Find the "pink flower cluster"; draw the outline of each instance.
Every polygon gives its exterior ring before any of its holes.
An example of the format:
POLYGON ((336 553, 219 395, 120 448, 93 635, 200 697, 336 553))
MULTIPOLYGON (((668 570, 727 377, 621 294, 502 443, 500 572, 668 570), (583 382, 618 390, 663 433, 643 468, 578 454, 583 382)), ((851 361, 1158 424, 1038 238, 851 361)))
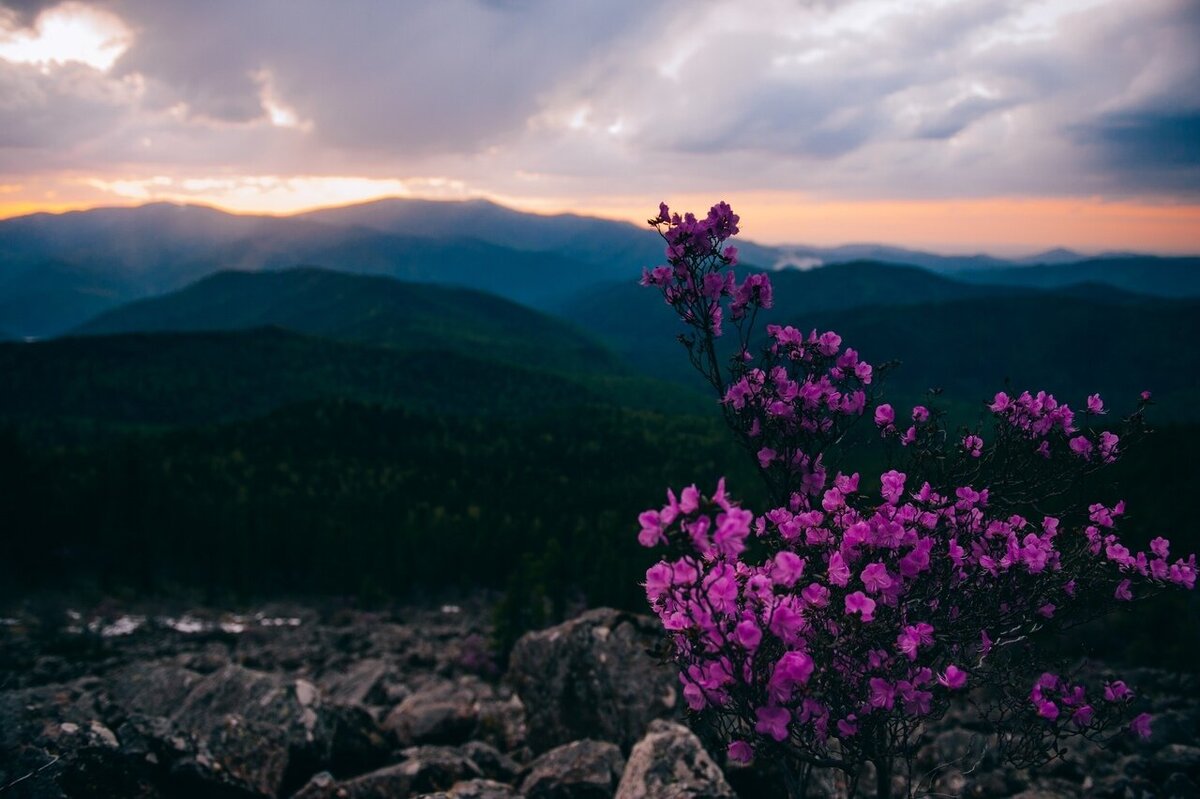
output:
MULTIPOLYGON (((1066 403, 1059 403, 1053 395, 1040 390, 1035 396, 1027 391, 1013 399, 1005 392, 998 392, 989 407, 992 412, 1026 435, 1026 437, 1037 444, 1036 451, 1045 458, 1051 457, 1052 440, 1056 437, 1066 440, 1071 453, 1085 460, 1096 458, 1105 463, 1116 461, 1119 436, 1106 430, 1094 436, 1082 433, 1075 425, 1075 413, 1066 403)), ((1087 398, 1087 411, 1089 416, 1104 413, 1102 400, 1097 393, 1087 398)))
MULTIPOLYGON (((876 404, 869 394, 875 371, 835 333, 768 324, 761 354, 750 354, 755 312, 772 306, 770 279, 757 273, 739 284, 730 270, 737 252, 723 243, 737 232, 738 216, 721 202, 703 219, 670 213, 664 203, 656 219, 670 264, 646 271, 642 283, 656 287, 697 336, 686 340, 693 362, 718 390, 726 420, 757 461, 777 506, 758 516, 728 497, 723 478, 710 497, 691 485, 640 516, 639 543, 665 552, 646 573, 645 592, 669 639, 686 703, 695 714, 718 718, 733 760, 746 761, 764 747, 785 745, 815 762, 863 763, 905 751, 903 741, 921 722, 943 714, 953 693, 981 685, 1008 696, 1005 708, 1024 707, 1034 735, 1098 734, 1129 709, 1132 693, 1118 680, 1104 687, 1104 701, 1092 701, 1085 687, 1047 670, 1032 683, 1021 681, 1038 657, 1029 650, 1034 635, 1054 635, 1109 605, 1170 587, 1195 588, 1196 555, 1171 560, 1169 541, 1156 537, 1148 551, 1132 552, 1115 533, 1125 504, 1064 505, 1050 516, 1041 499, 1062 496, 1059 484, 1111 462, 1119 456, 1117 434, 1079 429, 1073 409, 1046 393, 997 394, 990 405, 997 427, 987 440, 975 431, 948 437, 937 414, 918 404, 902 423, 892 405, 876 404), (869 483, 825 465, 832 446, 861 417, 873 418, 883 437, 910 448, 912 468, 888 470, 869 483), (740 355, 722 370, 713 343, 726 316, 738 324, 740 355), (1032 476, 1027 462, 1041 463, 1050 458, 1058 473, 1032 476), (931 462, 940 478, 922 479, 921 464, 931 462)), ((1106 414, 1100 395, 1091 395, 1083 417, 1106 414)), ((1149 716, 1141 714, 1129 726, 1138 735, 1149 735, 1149 716)))
MULTIPOLYGON (((661 507, 641 514, 639 541, 646 546, 667 546, 675 554, 654 564, 646 574, 646 596, 671 637, 687 704, 693 711, 750 709, 753 714, 741 727, 739 753, 749 753, 762 739, 799 741, 816 752, 836 738, 844 749, 865 725, 882 724, 891 713, 917 718, 934 713, 951 692, 965 688, 973 675, 987 676, 988 655, 1038 626, 1052 623, 1061 610, 1129 584, 1195 586, 1196 557, 1166 565, 1167 542, 1157 538, 1151 553, 1130 554, 1111 530, 1119 509, 1093 505, 1086 529, 1064 530, 1058 518, 1031 519, 990 513, 988 491, 963 486, 947 497, 924 483, 912 491, 905 474, 892 470, 881 476, 880 502, 859 492, 859 475, 837 475, 811 502, 807 493, 794 493, 790 504, 757 517, 730 500, 722 481, 710 498, 691 485, 661 507), (752 540, 761 556, 747 557, 752 540)), ((1036 686, 1030 700, 1039 717, 1053 721, 1066 708, 1079 726, 1089 726, 1094 712, 1081 687, 1068 690, 1048 674, 1036 686)))
POLYGON ((771 307, 773 300, 770 282, 765 274, 751 274, 739 285, 733 272, 720 270, 736 265, 738 255, 736 247, 722 245, 727 239, 737 234, 739 218, 726 203, 721 202, 711 208, 707 216, 701 219, 690 213, 671 213, 666 204, 660 204, 659 214, 650 220, 660 231, 666 243, 665 254, 670 264, 643 270, 641 285, 659 287, 665 299, 686 322, 717 337, 722 336, 725 317, 723 301, 728 304, 731 319, 738 321, 745 318, 750 309, 771 307))
POLYGON ((731 418, 735 419, 750 439, 763 442, 755 454, 763 470, 774 466, 819 482, 824 479, 819 462, 807 455, 815 438, 831 436, 845 421, 862 415, 867 405, 866 387, 871 384, 873 369, 851 348, 842 349, 840 336, 830 332, 818 335, 814 329, 807 336, 790 326, 769 325, 767 329, 771 342, 766 368, 756 367, 737 371, 722 400, 731 418))

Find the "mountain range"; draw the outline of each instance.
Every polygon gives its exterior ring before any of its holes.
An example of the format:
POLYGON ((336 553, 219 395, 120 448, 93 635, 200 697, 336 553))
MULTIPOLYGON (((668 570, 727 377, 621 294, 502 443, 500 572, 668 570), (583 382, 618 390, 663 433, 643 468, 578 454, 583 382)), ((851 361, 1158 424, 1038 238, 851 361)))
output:
MULTIPOLYGON (((680 325, 655 290, 636 285, 642 267, 660 262, 661 244, 651 231, 606 220, 522 214, 490 204, 392 200, 283 218, 236 216, 205 208, 162 205, 27 217, 0 222, 0 328, 11 340, 0 342, 0 483, 0 512, 13 539, 30 543, 0 562, 0 586, 95 585, 103 590, 316 591, 365 596, 461 586, 504 590, 515 613, 579 600, 641 608, 646 559, 629 526, 668 486, 711 485, 723 474, 748 507, 761 507, 752 460, 737 450, 676 340, 680 325)), ((902 361, 885 375, 886 396, 899 406, 938 386, 955 421, 973 422, 998 388, 1047 388, 1074 404, 1100 390, 1116 417, 1147 387, 1160 403, 1150 421, 1164 428, 1119 473, 1137 535, 1186 530, 1200 433, 1200 268, 1195 259, 1045 253, 1040 265, 982 257, 964 259, 880 247, 776 248, 740 243, 745 271, 789 262, 825 265, 772 272, 775 303, 763 320, 838 332, 870 362, 902 361)), ((854 468, 877 475, 885 466, 856 450, 854 468)))
MULTIPOLYGON (((339 271, 395 277, 406 281, 466 286, 544 310, 562 307, 570 298, 612 282, 635 279, 642 267, 662 261, 662 245, 653 231, 620 222, 570 215, 546 216, 522 213, 482 200, 456 202, 390 199, 284 217, 227 214, 212 208, 158 203, 132 208, 109 208, 59 214, 37 214, 0 221, 0 328, 16 338, 57 336, 125 303, 177 290, 216 272, 274 270, 311 265, 339 271)), ((1045 253, 1043 266, 982 256, 946 256, 867 244, 835 248, 771 247, 739 241, 742 262, 765 269, 790 264, 826 264, 864 259, 915 266, 974 282, 1024 286, 1061 286, 1091 280, 1138 292, 1172 297, 1200 295, 1198 259, 1129 256, 1086 259, 1064 250, 1045 253)))

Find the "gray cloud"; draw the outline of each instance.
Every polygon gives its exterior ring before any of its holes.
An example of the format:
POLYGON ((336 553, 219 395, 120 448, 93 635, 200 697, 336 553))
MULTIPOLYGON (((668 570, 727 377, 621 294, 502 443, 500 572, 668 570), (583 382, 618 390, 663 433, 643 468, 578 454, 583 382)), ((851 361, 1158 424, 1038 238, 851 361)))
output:
MULTIPOLYGON (((1200 118, 1200 5, 1193 0, 1096 0, 913 2, 762 0, 752 6, 731 0, 685 5, 648 4, 625 0, 567 3, 550 0, 443 0, 437 3, 363 2, 347 7, 311 0, 208 1, 112 0, 103 4, 132 30, 132 44, 108 73, 73 63, 39 66, 0 61, 0 169, 9 174, 54 169, 135 174, 303 174, 446 177, 507 194, 659 193, 665 190, 784 189, 847 197, 936 197, 1016 194, 1133 196, 1143 194, 1200 195, 1196 121, 1200 118)), ((48 3, 0 0, 11 25, 28 25, 48 3)))
POLYGON ((11 15, 20 27, 27 27, 33 24, 39 14, 44 10, 58 4, 62 0, 0 0, 0 15, 7 13, 11 15))

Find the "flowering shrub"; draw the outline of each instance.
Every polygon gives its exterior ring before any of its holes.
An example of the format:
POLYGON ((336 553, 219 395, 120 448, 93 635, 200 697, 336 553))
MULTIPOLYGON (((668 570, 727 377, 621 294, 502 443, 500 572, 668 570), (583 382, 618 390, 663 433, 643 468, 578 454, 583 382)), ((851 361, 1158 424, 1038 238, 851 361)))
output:
POLYGON ((1039 645, 1120 605, 1170 587, 1195 587, 1196 557, 1172 558, 1169 541, 1157 537, 1146 552, 1134 552, 1121 543, 1116 530, 1125 507, 1076 500, 1081 479, 1111 463, 1140 431, 1148 394, 1114 430, 1099 428, 1108 411, 1097 394, 1078 412, 1047 393, 996 394, 989 406, 991 427, 951 434, 942 414, 923 405, 904 411, 878 401, 878 372, 835 334, 775 325, 757 328, 758 311, 772 307, 771 281, 763 272, 736 279, 737 250, 725 243, 738 232, 739 217, 721 202, 705 218, 671 213, 665 204, 651 221, 664 238, 668 264, 644 272, 642 284, 656 287, 691 331, 681 338, 693 363, 718 393, 726 422, 758 464, 774 505, 761 515, 739 506, 721 482, 707 495, 694 486, 668 492, 666 505, 640 514, 639 542, 664 554, 646 573, 646 596, 662 624, 694 720, 723 737, 733 762, 765 757, 787 766, 789 790, 799 796, 811 767, 839 768, 855 782, 868 762, 876 769, 878 796, 889 795, 894 765, 911 762, 924 724, 941 716, 956 697, 969 698, 996 730, 1005 756, 1025 766, 1051 759, 1066 735, 1103 741, 1116 734, 1149 735, 1151 718, 1136 712, 1135 693, 1120 680, 1090 686, 1039 645), (838 444, 859 423, 902 464, 867 484, 857 472, 837 468, 838 444), (718 348, 718 339, 732 331, 732 348, 718 348))

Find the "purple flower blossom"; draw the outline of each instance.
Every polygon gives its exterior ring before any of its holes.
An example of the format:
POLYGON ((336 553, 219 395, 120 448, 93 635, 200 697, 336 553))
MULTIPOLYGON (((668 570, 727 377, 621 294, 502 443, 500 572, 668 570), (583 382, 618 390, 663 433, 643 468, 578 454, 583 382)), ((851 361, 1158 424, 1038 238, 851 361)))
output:
MULTIPOLYGON (((757 517, 726 495, 723 480, 709 499, 693 485, 639 516, 638 542, 672 553, 646 571, 644 587, 678 665, 685 702, 741 736, 728 744, 730 761, 749 761, 757 746, 788 741, 788 753, 802 758, 840 736, 852 758, 895 744, 868 716, 876 712, 915 725, 944 712, 951 692, 978 685, 981 701, 1029 702, 1023 721, 1001 727, 1001 734, 1028 735, 1033 747, 1072 732, 1097 737, 1129 720, 1132 692, 1118 679, 1104 686, 1104 703, 1090 704, 1085 688, 1047 671, 1029 686, 1027 669, 1041 662, 1029 629, 1051 637, 1097 608, 1103 610, 1169 585, 1192 588, 1198 575, 1195 555, 1169 561, 1170 543, 1157 537, 1146 551, 1132 551, 1117 535, 1125 505, 1078 504, 1061 488, 1121 456, 1123 430, 1138 429, 1128 420, 1112 431, 1092 430, 1085 421, 1107 412, 1098 395, 1089 396, 1082 414, 1045 392, 996 393, 986 460, 982 433, 950 434, 942 414, 917 405, 908 429, 898 432, 894 407, 878 401, 872 368, 834 332, 767 324, 765 348, 757 349, 756 309, 772 307, 769 276, 757 272, 738 283, 730 268, 738 253, 725 244, 741 220, 720 202, 702 219, 660 206, 657 218, 670 264, 645 270, 642 284, 655 288, 692 331, 691 347, 710 382, 724 387, 722 412, 760 464, 775 506, 757 517), (897 439, 907 449, 888 453, 900 466, 878 476, 881 492, 860 491, 859 474, 848 469, 838 445, 868 406, 883 439, 897 439), (733 358, 711 347, 729 319, 733 358), (1064 512, 1049 518, 1037 510, 1048 497, 1059 497, 1064 512), (1022 724, 1034 715, 1048 722, 1032 732, 1022 724)), ((1133 731, 1148 735, 1149 716, 1134 719, 1133 731)))
POLYGON ((873 620, 876 603, 860 591, 849 594, 845 597, 845 611, 847 615, 855 613, 859 614, 863 622, 869 622, 873 620))
POLYGON ((882 404, 877 407, 874 414, 874 422, 879 427, 889 427, 893 425, 895 421, 895 415, 893 407, 889 404, 882 404))
POLYGON ((966 684, 968 676, 966 672, 951 663, 943 673, 939 675, 938 682, 943 686, 951 690, 958 690, 963 688, 966 684))
POLYGON ((1152 718, 1150 714, 1143 712, 1134 718, 1130 724, 1130 730, 1142 740, 1147 740, 1151 737, 1152 731, 1152 718))
POLYGON ((868 565, 862 572, 860 577, 868 593, 875 594, 880 592, 892 586, 893 581, 884 564, 876 562, 868 565))
POLYGON ((753 750, 748 742, 741 740, 732 740, 729 745, 727 751, 728 759, 732 762, 744 765, 750 763, 753 759, 753 750))
POLYGON ((761 735, 768 736, 778 743, 786 740, 789 736, 788 724, 790 720, 790 714, 787 709, 778 707, 760 707, 755 710, 756 720, 755 731, 761 735))

